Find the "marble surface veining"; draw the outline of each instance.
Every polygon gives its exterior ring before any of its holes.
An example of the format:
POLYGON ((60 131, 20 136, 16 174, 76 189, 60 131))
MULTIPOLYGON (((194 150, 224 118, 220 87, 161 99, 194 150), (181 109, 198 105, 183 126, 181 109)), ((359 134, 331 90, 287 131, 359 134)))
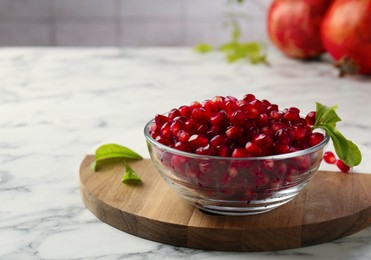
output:
MULTIPOLYGON (((371 227, 353 235, 324 244, 303 248, 282 251, 243 253, 206 251, 170 246, 142 239, 122 232, 98 220, 82 203, 79 191, 79 165, 86 153, 94 150, 97 145, 106 142, 117 142, 130 147, 148 157, 142 128, 155 114, 165 112, 174 107, 219 95, 233 95, 240 98, 247 93, 254 93, 259 99, 268 99, 282 107, 297 106, 304 113, 315 109, 315 101, 330 105, 339 104, 338 112, 344 121, 337 125, 346 136, 360 146, 364 159, 362 163, 355 171, 370 173, 371 133, 371 78, 361 77, 338 78, 336 70, 328 63, 311 62, 307 63, 289 59, 272 49, 267 52, 271 67, 261 65, 255 66, 245 63, 229 65, 220 54, 198 55, 188 48, 140 49, 7 48, 1 48, 0 54, 0 259, 234 259, 359 259, 371 259, 371 227)), ((336 170, 335 166, 322 164, 322 168, 336 170)))

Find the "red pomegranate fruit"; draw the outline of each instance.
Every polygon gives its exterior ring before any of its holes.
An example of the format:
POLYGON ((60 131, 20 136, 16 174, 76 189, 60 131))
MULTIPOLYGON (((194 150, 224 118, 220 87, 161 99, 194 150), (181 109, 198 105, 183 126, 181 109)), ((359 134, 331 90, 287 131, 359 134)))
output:
POLYGON ((337 61, 337 64, 341 71, 341 75, 348 73, 352 73, 371 74, 371 0, 336 0, 330 7, 323 20, 321 28, 321 36, 323 45, 328 53, 337 61))
POLYGON ((314 58, 325 52, 320 36, 321 22, 333 0, 275 0, 269 8, 267 22, 269 36, 274 45, 289 57, 303 59, 309 59, 314 58))

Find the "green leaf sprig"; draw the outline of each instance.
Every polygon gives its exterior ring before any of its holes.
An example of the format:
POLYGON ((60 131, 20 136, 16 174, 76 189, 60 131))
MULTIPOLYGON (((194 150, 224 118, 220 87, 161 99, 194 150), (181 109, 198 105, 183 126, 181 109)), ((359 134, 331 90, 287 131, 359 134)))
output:
POLYGON ((361 153, 358 147, 351 141, 345 138, 336 128, 336 123, 342 120, 340 118, 336 113, 337 106, 329 107, 316 102, 316 119, 314 124, 313 129, 318 128, 324 129, 331 139, 333 143, 337 156, 347 165, 351 167, 359 165, 361 163, 362 157, 361 153))
POLYGON ((92 171, 97 171, 104 164, 102 163, 109 160, 107 159, 120 159, 124 160, 125 167, 125 171, 122 177, 122 182, 129 184, 138 184, 142 182, 140 177, 138 175, 128 164, 127 160, 139 160, 144 159, 139 154, 128 148, 117 144, 104 144, 97 149, 95 153, 95 161, 92 162, 91 167, 92 171))

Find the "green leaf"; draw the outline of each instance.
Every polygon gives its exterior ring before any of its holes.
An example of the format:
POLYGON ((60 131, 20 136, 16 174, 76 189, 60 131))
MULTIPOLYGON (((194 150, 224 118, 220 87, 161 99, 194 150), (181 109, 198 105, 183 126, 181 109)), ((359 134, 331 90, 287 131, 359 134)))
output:
POLYGON ((104 160, 109 159, 130 159, 137 160, 142 159, 142 156, 141 156, 132 150, 126 147, 116 144, 106 144, 101 146, 96 150, 95 155, 95 162, 91 163, 91 167, 94 171, 97 170, 104 160))
POLYGON ((316 120, 315 125, 319 125, 323 123, 326 124, 331 124, 335 126, 337 122, 341 121, 340 117, 336 114, 336 109, 338 108, 337 106, 329 107, 328 107, 317 102, 316 103, 316 120))
POLYGON ((125 162, 125 172, 121 179, 123 183, 130 184, 132 184, 137 185, 142 183, 142 181, 141 179, 136 173, 128 164, 129 163, 125 162))
POLYGON ((206 53, 210 52, 214 50, 213 46, 210 46, 212 45, 201 43, 203 44, 199 44, 194 47, 194 50, 197 52, 202 53, 206 53))
POLYGON ((324 129, 331 139, 333 143, 336 153, 341 160, 347 165, 351 167, 356 166, 360 164, 362 160, 362 156, 360 151, 358 147, 351 141, 345 138, 339 131, 336 127, 337 122, 341 121, 340 117, 336 113, 337 106, 329 107, 316 102, 316 119, 315 124, 312 128, 320 128, 324 129))

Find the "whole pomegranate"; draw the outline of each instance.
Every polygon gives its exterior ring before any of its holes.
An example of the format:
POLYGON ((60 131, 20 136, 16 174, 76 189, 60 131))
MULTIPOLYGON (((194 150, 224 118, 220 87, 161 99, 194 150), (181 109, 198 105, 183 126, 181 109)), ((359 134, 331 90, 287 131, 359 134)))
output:
POLYGON ((284 53, 290 57, 304 59, 314 58, 317 57, 325 51, 320 38, 320 29, 322 20, 328 8, 333 0, 275 0, 269 8, 267 22, 269 36, 272 42, 284 53))
POLYGON ((371 0, 337 0, 332 4, 324 18, 321 28, 322 43, 329 54, 336 60, 338 65, 341 70, 342 75, 346 73, 352 73, 371 74, 371 0))

